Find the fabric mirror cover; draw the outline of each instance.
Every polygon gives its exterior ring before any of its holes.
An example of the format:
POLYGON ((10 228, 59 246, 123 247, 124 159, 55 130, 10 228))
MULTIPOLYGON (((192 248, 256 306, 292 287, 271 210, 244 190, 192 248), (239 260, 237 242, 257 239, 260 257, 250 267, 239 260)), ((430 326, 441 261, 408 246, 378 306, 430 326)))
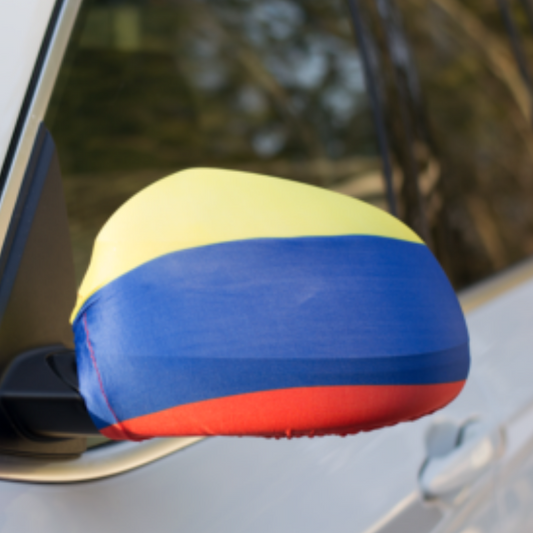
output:
POLYGON ((431 252, 412 231, 392 216, 361 201, 303 184, 248 173, 208 169, 182 171, 153 184, 126 202, 109 220, 96 239, 92 257, 73 316, 80 388, 90 414, 102 434, 114 439, 139 440, 156 436, 214 435, 300 436, 355 433, 418 418, 444 406, 460 393, 469 371, 468 335, 463 315, 454 291, 431 252))

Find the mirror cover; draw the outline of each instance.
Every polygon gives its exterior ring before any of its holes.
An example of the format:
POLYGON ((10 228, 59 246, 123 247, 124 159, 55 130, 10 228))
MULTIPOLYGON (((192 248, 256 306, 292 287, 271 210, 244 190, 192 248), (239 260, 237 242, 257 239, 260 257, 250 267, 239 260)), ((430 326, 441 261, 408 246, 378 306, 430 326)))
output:
POLYGON ((195 169, 177 173, 146 188, 123 205, 109 220, 96 239, 91 263, 81 287, 73 321, 81 392, 93 421, 103 434, 113 439, 140 440, 156 436, 229 435, 280 437, 349 434, 412 420, 443 407, 460 393, 469 371, 468 335, 460 305, 445 275, 429 249, 409 228, 383 211, 355 199, 307 185, 259 175, 211 169, 195 169))

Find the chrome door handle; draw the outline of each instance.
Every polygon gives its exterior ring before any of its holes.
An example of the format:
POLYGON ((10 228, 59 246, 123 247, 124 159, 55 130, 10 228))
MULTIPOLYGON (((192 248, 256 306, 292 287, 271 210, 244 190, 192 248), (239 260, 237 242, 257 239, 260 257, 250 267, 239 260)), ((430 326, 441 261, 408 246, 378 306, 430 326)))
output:
POLYGON ((442 498, 452 496, 467 486, 471 485, 489 471, 491 466, 498 456, 501 440, 498 432, 489 431, 479 422, 473 422, 470 428, 465 428, 465 434, 457 446, 447 454, 443 456, 428 458, 420 473, 419 482, 422 494, 429 499, 442 498))

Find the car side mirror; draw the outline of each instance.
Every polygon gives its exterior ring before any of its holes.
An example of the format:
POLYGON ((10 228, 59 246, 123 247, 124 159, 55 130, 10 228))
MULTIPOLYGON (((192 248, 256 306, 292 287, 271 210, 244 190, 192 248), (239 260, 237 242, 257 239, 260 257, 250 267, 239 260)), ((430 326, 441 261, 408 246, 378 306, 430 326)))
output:
POLYGON ((354 433, 413 419, 439 409, 456 397, 466 381, 469 367, 468 335, 460 305, 445 275, 429 249, 409 228, 383 211, 355 199, 307 185, 248 173, 209 169, 196 169, 177 173, 146 188, 123 205, 99 232, 73 317, 80 389, 95 426, 109 438, 138 440, 158 436, 209 435, 250 435, 274 437, 354 433))
MULTIPOLYGON (((161 436, 233 435, 244 436, 289 437, 357 433, 418 418, 443 407, 459 395, 469 372, 468 334, 459 302, 441 267, 425 244, 400 221, 381 210, 357 200, 308 185, 248 173, 209 169, 186 170, 152 184, 125 203, 108 221, 96 239, 91 260, 72 316, 79 383, 66 369, 74 356, 39 355, 63 382, 72 381, 67 412, 64 407, 55 433, 40 427, 40 435, 69 435, 68 424, 83 432, 89 424, 74 421, 83 416, 104 435, 113 439, 141 440, 161 436)), ((35 421, 32 408, 21 409, 10 400, 14 410, 35 421)))

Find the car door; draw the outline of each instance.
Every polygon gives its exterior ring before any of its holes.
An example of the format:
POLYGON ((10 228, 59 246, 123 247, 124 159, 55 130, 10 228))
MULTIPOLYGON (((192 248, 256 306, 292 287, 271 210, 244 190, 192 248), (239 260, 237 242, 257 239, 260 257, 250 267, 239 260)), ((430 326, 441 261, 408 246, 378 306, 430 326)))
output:
MULTIPOLYGON (((397 86, 384 90, 376 75, 394 76, 389 63, 376 64, 380 20, 357 5, 318 1, 312 2, 91 2, 65 2, 49 8, 51 27, 36 85, 29 93, 26 113, 20 102, 21 127, 11 129, 16 148, 9 163, 8 184, 16 198, 16 178, 33 192, 35 181, 30 152, 40 162, 43 147, 56 145, 65 201, 59 187, 49 187, 54 213, 67 209, 63 219, 50 227, 42 191, 33 210, 1 207, 9 224, 31 228, 19 251, 19 259, 11 261, 14 281, 7 297, 4 324, 9 311, 23 326, 30 316, 60 316, 47 307, 57 300, 50 278, 70 288, 84 274, 94 237, 106 218, 137 190, 166 174, 190 166, 207 165, 262 172, 319 185, 387 207, 392 195, 403 218, 439 243, 438 235, 459 233, 459 254, 435 247, 456 286, 465 286, 513 262, 517 254, 501 258, 482 227, 483 206, 468 219, 457 190, 445 197, 438 169, 462 158, 438 159, 433 145, 406 143, 401 129, 410 122, 398 122, 403 102, 389 103, 397 86), (55 257, 32 228, 44 228, 51 242, 68 227, 72 243, 59 246, 63 259, 39 281, 41 261, 55 257), (30 278, 38 289, 53 292, 38 299, 14 289, 28 287, 30 278), (440 218, 433 205, 440 194, 453 210, 440 218), (406 167, 415 156, 421 158, 417 167, 406 167), (435 229, 425 218, 443 223, 435 229), (352 21, 360 44, 351 35, 352 21), (381 97, 368 96, 371 86, 381 97), (13 305, 24 312, 13 315, 13 305)), ((143 443, 92 443, 88 451, 66 459, 2 456, 0 461, 2 526, 5 531, 83 531, 96 529, 118 531, 250 531, 291 530, 372 531, 498 531, 499 519, 493 491, 497 463, 502 449, 501 418, 492 403, 483 329, 472 330, 472 374, 461 396, 444 411, 418 421, 352 437, 278 441, 224 438, 155 440, 143 443)), ((29 346, 24 330, 10 341, 10 357, 39 343, 70 342, 60 327, 50 338, 33 338, 29 346)), ((59 173, 50 154, 43 167, 44 183, 58 183, 59 173)), ((74 296, 67 287, 64 302, 74 296)))
MULTIPOLYGON (((530 383, 531 369, 531 327, 532 265, 530 260, 503 275, 492 284, 493 295, 490 301, 472 311, 469 317, 470 334, 479 340, 480 359, 484 360, 481 376, 490 393, 490 409, 500 428, 503 443, 496 473, 497 503, 501 517, 501 530, 506 531, 527 532, 531 526, 532 481, 531 474, 531 451, 533 443, 531 427, 532 403, 530 383)), ((474 301, 480 295, 475 289, 464 297, 474 301)))
POLYGON ((381 63, 388 72, 381 83, 389 115, 401 117, 389 119, 390 142, 404 181, 399 203, 404 215, 430 242, 453 283, 460 289, 469 327, 473 359, 472 374, 484 384, 493 435, 501 443, 496 471, 497 502, 503 531, 527 531, 530 526, 531 489, 530 474, 530 388, 527 384, 531 373, 528 354, 531 343, 531 262, 523 259, 531 255, 528 240, 531 224, 531 166, 523 156, 531 147, 531 41, 533 20, 527 1, 514 10, 508 2, 458 4, 453 2, 365 2, 364 16, 376 35, 380 30, 384 36, 372 43, 381 63), (501 270, 505 271, 472 287, 472 283, 501 270))

